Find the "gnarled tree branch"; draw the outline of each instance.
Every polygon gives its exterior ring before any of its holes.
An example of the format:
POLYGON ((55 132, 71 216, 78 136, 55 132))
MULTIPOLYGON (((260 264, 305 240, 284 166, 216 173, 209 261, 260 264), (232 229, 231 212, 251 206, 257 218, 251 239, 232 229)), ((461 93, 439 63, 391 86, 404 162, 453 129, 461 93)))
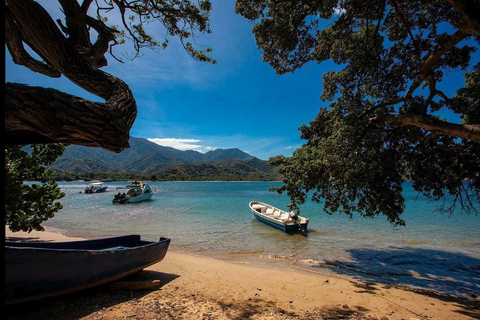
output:
POLYGON ((32 57, 25 49, 23 45, 23 41, 21 33, 13 18, 11 13, 8 7, 6 7, 5 14, 5 42, 14 62, 17 64, 22 65, 35 72, 38 72, 47 76, 57 78, 61 77, 61 73, 53 67, 43 62, 37 60, 32 57))
MULTIPOLYGON (((50 142, 64 142, 73 143, 89 146, 101 146, 108 150, 119 152, 128 147, 129 131, 135 119, 137 112, 136 104, 132 93, 128 86, 121 80, 96 68, 96 64, 90 63, 78 50, 77 41, 69 41, 58 28, 48 13, 37 2, 30 0, 16 0, 8 2, 8 9, 22 39, 26 43, 50 66, 79 86, 95 95, 105 99, 105 104, 99 104, 65 94, 60 94, 56 90, 54 95, 52 89, 29 88, 33 91, 28 95, 27 87, 16 86, 12 84, 6 85, 7 94, 9 98, 8 105, 8 115, 5 120, 6 132, 11 142, 36 143, 40 140, 46 140, 50 142), (86 126, 104 123, 105 131, 101 131, 95 135, 91 135, 86 126), (92 123, 80 124, 72 116, 82 119, 80 110, 90 113, 84 117, 92 123), (40 129, 35 122, 36 120, 51 128, 45 129, 40 129), (71 126, 74 122, 79 126, 74 131, 71 126), (26 115, 39 118, 31 121, 26 115), (25 99, 19 96, 19 91, 26 95, 25 99), (41 122, 51 120, 51 124, 41 122), (86 130, 82 138, 82 130, 86 130), (80 101, 86 105, 80 106, 80 101), (89 119, 93 114, 95 119, 89 119), (18 139, 13 136, 20 135, 18 139), (76 107, 72 108, 72 102, 76 107), (42 117, 41 112, 46 113, 42 117)), ((69 22, 69 27, 77 30, 72 33, 78 34, 72 39, 79 38, 80 31, 69 22)), ((82 13, 78 5, 71 10, 77 15, 82 13)), ((82 42, 86 42, 84 36, 82 42)))
POLYGON ((130 124, 134 118, 130 122, 125 121, 126 114, 115 108, 106 104, 93 102, 56 90, 19 84, 5 83, 5 126, 6 144, 50 143, 54 142, 75 144, 93 147, 101 147, 110 151, 121 152, 128 143, 130 124))

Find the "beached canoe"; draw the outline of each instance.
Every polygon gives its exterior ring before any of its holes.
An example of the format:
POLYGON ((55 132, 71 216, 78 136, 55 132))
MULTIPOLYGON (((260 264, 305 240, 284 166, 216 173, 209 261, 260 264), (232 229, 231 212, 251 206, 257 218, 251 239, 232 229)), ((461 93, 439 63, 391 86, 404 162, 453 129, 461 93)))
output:
POLYGON ((282 231, 286 233, 302 232, 306 232, 309 220, 308 218, 302 217, 297 215, 293 212, 287 212, 265 203, 257 201, 250 201, 249 206, 254 215, 257 220, 282 231))
POLYGON ((158 242, 142 241, 139 235, 129 235, 120 237, 68 242, 5 242, 5 305, 45 298, 74 292, 89 288, 116 280, 137 272, 162 260, 166 254, 170 242, 169 238, 160 238, 158 242))

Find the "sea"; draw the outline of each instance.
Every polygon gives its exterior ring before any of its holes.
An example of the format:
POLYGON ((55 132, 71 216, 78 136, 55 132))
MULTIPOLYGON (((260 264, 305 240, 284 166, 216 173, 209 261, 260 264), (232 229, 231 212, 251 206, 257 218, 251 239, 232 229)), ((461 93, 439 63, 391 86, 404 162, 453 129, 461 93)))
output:
POLYGON ((108 189, 106 193, 90 194, 83 193, 89 182, 57 182, 66 196, 60 200, 64 208, 44 224, 47 230, 74 237, 93 238, 138 234, 145 240, 156 240, 160 237, 171 238, 170 250, 177 252, 262 267, 302 271, 330 276, 337 276, 370 283, 401 286, 461 297, 476 298, 480 297, 480 214, 456 212, 452 214, 438 212, 441 203, 433 202, 414 191, 410 183, 404 183, 405 210, 402 216, 407 226, 393 227, 382 215, 372 218, 365 218, 354 214, 353 218, 341 213, 327 214, 318 203, 309 200, 300 207, 301 215, 310 219, 307 234, 286 234, 256 220, 247 205, 253 200, 264 202, 285 210, 290 201, 287 195, 280 195, 267 189, 272 186, 281 186, 280 182, 148 182, 156 193, 151 200, 134 204, 114 205, 111 200, 119 188, 130 182, 107 182, 108 189))

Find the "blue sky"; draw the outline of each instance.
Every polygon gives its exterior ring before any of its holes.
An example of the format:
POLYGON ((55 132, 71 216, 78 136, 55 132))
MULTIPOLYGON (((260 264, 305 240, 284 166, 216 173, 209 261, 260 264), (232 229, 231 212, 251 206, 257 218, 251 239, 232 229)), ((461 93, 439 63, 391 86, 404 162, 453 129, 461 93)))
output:
MULTIPOLYGON (((292 74, 280 76, 275 74, 273 68, 263 61, 251 31, 253 24, 233 12, 235 1, 214 0, 211 16, 211 34, 201 36, 197 42, 213 49, 211 56, 218 61, 216 65, 194 61, 172 38, 168 48, 158 54, 147 49, 143 51, 143 55, 132 61, 126 60, 123 65, 107 55, 109 66, 101 69, 124 80, 131 88, 137 101, 138 115, 130 132, 131 136, 145 138, 181 149, 192 149, 202 152, 218 148, 238 148, 263 160, 279 154, 288 156, 302 144, 298 127, 315 118, 320 106, 322 68, 312 64, 292 74)), ((97 101, 102 101, 77 87, 64 78, 52 79, 32 72, 23 67, 14 65, 7 52, 6 57, 6 81, 17 82, 56 88, 63 91, 97 101)), ((131 46, 115 47, 115 54, 132 52, 131 46)))
MULTIPOLYGON (((197 42, 214 49, 210 56, 217 60, 217 64, 195 62, 173 38, 168 48, 158 54, 146 49, 141 56, 132 61, 126 60, 123 65, 107 55, 110 65, 102 69, 125 81, 131 88, 137 101, 138 115, 130 132, 131 136, 144 138, 182 150, 191 149, 204 152, 214 149, 238 148, 263 160, 279 154, 287 156, 303 144, 298 127, 314 119, 323 103, 319 99, 322 89, 322 73, 332 69, 332 64, 324 63, 320 65, 311 63, 292 74, 276 75, 272 67, 263 61, 251 31, 253 24, 234 12, 235 1, 212 0, 211 24, 212 34, 200 36, 197 42)), ((63 78, 55 79, 33 73, 25 68, 14 65, 7 52, 6 57, 6 81, 17 82, 56 88, 60 90, 94 100, 99 100, 63 78)), ((124 45, 115 49, 116 54, 131 53, 133 48, 124 45)), ((58 2, 47 2, 51 9, 58 9, 58 2)))

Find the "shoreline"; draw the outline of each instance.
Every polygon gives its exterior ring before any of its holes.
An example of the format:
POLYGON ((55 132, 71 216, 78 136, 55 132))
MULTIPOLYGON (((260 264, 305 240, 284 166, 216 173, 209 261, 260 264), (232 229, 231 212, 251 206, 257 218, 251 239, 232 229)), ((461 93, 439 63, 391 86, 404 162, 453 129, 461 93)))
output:
MULTIPOLYGON (((298 270, 273 269, 217 260, 213 258, 176 252, 169 250, 164 260, 139 273, 134 277, 151 280, 156 279, 162 281, 159 289, 130 292, 109 289, 107 285, 75 294, 32 303, 31 308, 10 308, 6 318, 17 319, 37 319, 41 318, 72 319, 118 319, 122 318, 171 319, 322 319, 445 319, 468 319, 480 317, 480 301, 478 297, 470 299, 457 298, 411 288, 395 287, 372 283, 365 283, 348 279, 339 275, 324 275, 298 270)), ((27 233, 21 232, 11 233, 6 226, 5 233, 6 239, 40 241, 71 241, 79 239, 48 231, 27 233)))

